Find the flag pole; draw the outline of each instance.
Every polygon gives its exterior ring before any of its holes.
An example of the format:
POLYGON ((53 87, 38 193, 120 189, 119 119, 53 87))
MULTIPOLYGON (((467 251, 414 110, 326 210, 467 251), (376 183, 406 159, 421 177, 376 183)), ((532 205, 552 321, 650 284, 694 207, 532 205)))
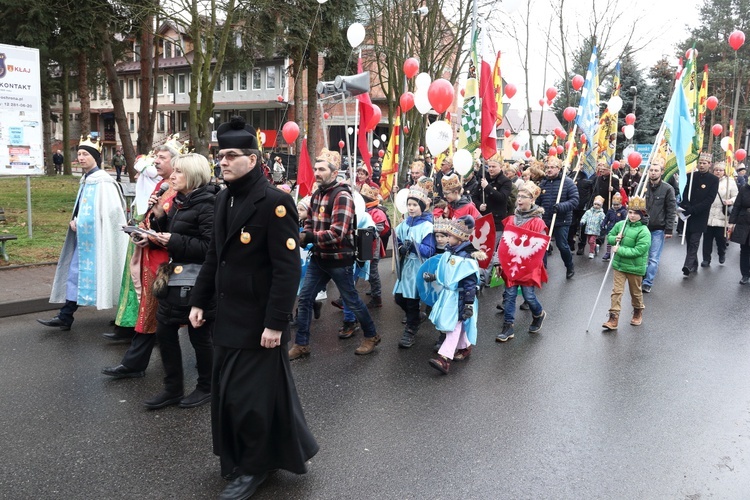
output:
MULTIPOLYGON (((569 159, 566 151, 566 159, 563 164, 563 168, 561 180, 557 195, 555 205, 559 204, 561 198, 564 185, 564 181, 567 175, 569 164, 569 159)), ((550 225, 549 231, 550 237, 553 233, 554 227, 556 223, 557 214, 558 213, 554 212, 552 218, 550 225)), ((574 137, 577 130, 577 122, 574 126, 572 136, 574 137)), ((548 249, 552 243, 552 237, 548 245, 548 249)), ((568 147, 569 150, 572 146, 572 140, 571 143, 568 147)))
MULTIPOLYGON (((586 327, 586 333, 588 333, 594 315, 599 301, 601 297, 606 281, 614 260, 614 254, 609 262, 604 276, 597 296, 595 300, 593 308, 586 327)), ((620 241, 629 220, 625 218, 625 222, 622 227, 619 233, 620 241)), ((619 240, 616 244, 619 245, 619 240)))

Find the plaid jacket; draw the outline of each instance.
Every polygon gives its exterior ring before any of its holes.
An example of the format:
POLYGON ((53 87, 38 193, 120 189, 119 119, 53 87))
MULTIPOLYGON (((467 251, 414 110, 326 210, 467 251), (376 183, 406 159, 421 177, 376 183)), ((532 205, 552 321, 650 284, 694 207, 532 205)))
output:
POLYGON ((354 261, 354 252, 353 235, 355 207, 350 187, 344 182, 338 182, 324 188, 320 188, 313 193, 310 202, 310 216, 304 221, 304 231, 313 233, 313 255, 329 265, 340 266, 352 265, 354 261), (335 199, 330 199, 335 189, 335 199), (340 189, 336 189, 340 186, 344 186, 340 189), (330 203, 332 208, 328 209, 330 203))

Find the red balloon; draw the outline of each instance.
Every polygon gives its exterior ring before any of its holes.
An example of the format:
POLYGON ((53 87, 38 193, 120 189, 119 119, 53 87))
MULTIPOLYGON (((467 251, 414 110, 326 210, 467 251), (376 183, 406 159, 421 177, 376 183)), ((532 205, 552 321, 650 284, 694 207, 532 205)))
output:
POLYGON ((570 141, 566 141, 564 145, 564 146, 566 150, 571 148, 572 146, 572 142, 570 141))
POLYGON ((279 102, 283 102, 284 99, 282 95, 278 95, 277 97, 277 101, 279 102))
POLYGON ((636 120, 636 116, 634 113, 630 113, 625 117, 625 121, 627 125, 634 125, 634 124, 636 120))
MULTIPOLYGON (((694 49, 691 48, 686 51, 685 56, 686 60, 689 60, 693 54, 694 49)), ((695 50, 695 56, 697 59, 697 50, 695 50)))
POLYGON ((513 149, 517 151, 520 147, 520 145, 517 141, 513 141, 511 145, 512 145, 513 149))
POLYGON ((574 90, 579 91, 582 87, 583 86, 585 81, 583 77, 583 76, 576 74, 572 79, 572 85, 574 89, 574 90))
POLYGON ((428 89, 428 99, 433 109, 439 114, 444 112, 452 105, 454 98, 454 89, 452 84, 448 80, 440 78, 431 83, 428 89))
POLYGON ((562 128, 558 127, 557 126, 554 130, 555 135, 559 138, 562 139, 563 139, 566 137, 566 133, 562 128))
POLYGON ((414 94, 411 92, 406 92, 400 96, 400 104, 402 112, 407 112, 411 110, 414 106, 414 94))
POLYGON ((330 114, 327 112, 326 111, 323 115, 323 118, 326 120, 330 118, 330 114))
POLYGON ((546 91, 546 96, 548 100, 549 101, 553 101, 557 95, 557 89, 553 87, 549 87, 546 91))
POLYGON ((425 148, 423 147, 425 146, 419 146, 419 151, 420 153, 424 153, 425 148))
POLYGON ((403 67, 403 71, 407 78, 412 78, 418 74, 419 70, 419 61, 415 58, 412 57, 405 60, 403 67))
POLYGON ((544 99, 541 99, 537 102, 539 102, 540 107, 544 107, 545 101, 544 99))
POLYGON ((563 146, 562 145, 558 145, 556 148, 556 151, 558 155, 562 154, 565 150, 563 146))
POLYGON ((642 163, 642 157, 640 153, 636 152, 631 152, 628 156, 627 160, 630 167, 635 169, 636 168, 642 163))
POLYGON ((625 133, 625 126, 621 127, 621 131, 624 135, 625 133))
POLYGON ((613 171, 619 170, 620 166, 620 162, 616 160, 612 163, 611 167, 613 171))
POLYGON ((587 138, 585 134, 581 134, 580 139, 581 143, 584 144, 587 142, 587 138))
POLYGON ((465 97, 465 90, 463 87, 460 91, 461 96, 464 97, 465 97))
POLYGON ((404 126, 403 128, 404 134, 408 134, 410 129, 409 128, 408 126, 404 126))
POLYGON ((546 105, 551 105, 553 101, 554 100, 548 99, 547 99, 546 103, 548 104, 546 105))
POLYGON ((339 149, 343 149, 345 144, 343 140, 340 140, 338 143, 339 149))
POLYGON ((736 150, 735 155, 736 160, 741 162, 745 159, 747 155, 745 149, 740 149, 736 150))
POLYGON ((365 132, 369 132, 375 129, 375 127, 379 124, 382 117, 382 112, 379 106, 372 104, 372 115, 368 123, 365 132))
POLYGON ((550 147, 548 151, 548 156, 557 156, 557 147, 550 147))
POLYGON ((510 138, 511 134, 510 130, 505 130, 504 134, 505 138, 510 138))
POLYGON ((564 111, 563 112, 563 116, 565 120, 569 121, 569 122, 574 120, 576 116, 577 112, 576 108, 572 107, 566 107, 564 111))
POLYGON ((296 122, 290 121, 287 121, 282 128, 282 135, 284 139, 288 144, 292 144, 299 136, 300 131, 299 127, 296 122))
POLYGON ((714 124, 712 128, 712 132, 714 135, 715 136, 719 136, 723 131, 723 126, 720 124, 714 124))
POLYGON ((515 85, 511 83, 509 83, 504 86, 504 94, 509 98, 513 98, 513 97, 516 93, 517 89, 515 85))
POLYGON ((739 30, 735 30, 730 34, 729 39, 729 46, 736 51, 744 44, 745 40, 745 34, 739 30))
POLYGON ((378 156, 381 158, 383 158, 385 153, 383 149, 380 149, 378 152, 378 156))
POLYGON ((527 159, 531 158, 532 154, 531 151, 527 150, 524 153, 524 154, 527 159))
POLYGON ((715 110, 718 105, 718 101, 717 97, 713 96, 709 96, 707 99, 706 104, 707 108, 712 111, 715 110))

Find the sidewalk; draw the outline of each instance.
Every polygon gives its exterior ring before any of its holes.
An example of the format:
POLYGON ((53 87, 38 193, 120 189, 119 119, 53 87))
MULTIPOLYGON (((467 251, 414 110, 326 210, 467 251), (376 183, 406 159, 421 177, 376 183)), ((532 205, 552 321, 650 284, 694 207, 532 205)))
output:
POLYGON ((55 263, 35 266, 0 267, 0 288, 4 291, 0 296, 0 318, 31 313, 58 309, 61 304, 50 304, 49 300, 56 267, 55 263))

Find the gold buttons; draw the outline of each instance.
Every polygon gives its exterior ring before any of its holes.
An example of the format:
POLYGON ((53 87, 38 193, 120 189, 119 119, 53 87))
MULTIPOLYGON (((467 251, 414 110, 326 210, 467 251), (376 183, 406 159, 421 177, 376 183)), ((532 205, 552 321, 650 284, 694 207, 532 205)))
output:
POLYGON ((286 214, 287 213, 286 208, 282 205, 280 205, 276 207, 275 211, 275 215, 280 218, 283 218, 286 214))
POLYGON ((181 274, 183 271, 183 266, 177 265, 179 266, 175 266, 174 270, 174 274, 181 274))
POLYGON ((250 233, 246 232, 243 231, 240 235, 240 239, 241 243, 245 244, 249 244, 251 241, 251 237, 250 233))
POLYGON ((294 238, 288 238, 286 242, 286 246, 289 250, 293 250, 295 249, 297 244, 294 238))

